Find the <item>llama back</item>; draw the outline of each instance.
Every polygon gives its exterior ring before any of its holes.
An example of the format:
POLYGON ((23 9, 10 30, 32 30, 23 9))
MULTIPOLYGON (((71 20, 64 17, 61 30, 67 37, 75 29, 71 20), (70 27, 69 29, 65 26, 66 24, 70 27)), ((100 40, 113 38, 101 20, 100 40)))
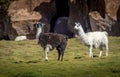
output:
POLYGON ((97 48, 101 45, 106 45, 104 44, 108 43, 108 39, 107 34, 108 36, 107 32, 101 32, 98 31, 94 32, 90 32, 85 34, 89 37, 88 38, 90 42, 91 40, 95 48, 97 48))
POLYGON ((97 31, 93 32, 89 32, 85 34, 89 37, 92 37, 97 38, 103 36, 103 35, 108 36, 108 33, 106 31, 100 32, 101 31, 97 31))
POLYGON ((48 43, 49 44, 54 47, 51 48, 55 49, 53 48, 56 47, 56 46, 61 44, 59 43, 63 43, 61 42, 66 43, 67 43, 67 38, 63 35, 55 33, 54 34, 52 33, 43 33, 45 34, 41 34, 39 38, 39 42, 38 42, 44 49, 48 43))

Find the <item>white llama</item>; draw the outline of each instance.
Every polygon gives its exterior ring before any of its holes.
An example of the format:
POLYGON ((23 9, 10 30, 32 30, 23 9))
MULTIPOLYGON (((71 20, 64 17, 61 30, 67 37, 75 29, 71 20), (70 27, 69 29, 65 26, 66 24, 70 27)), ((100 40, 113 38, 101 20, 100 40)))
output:
POLYGON ((98 48, 99 46, 100 52, 99 57, 101 57, 103 48, 101 47, 105 46, 106 48, 106 56, 108 56, 108 36, 107 32, 103 31, 105 32, 95 31, 97 32, 91 32, 85 33, 83 29, 81 24, 79 23, 75 23, 75 25, 74 29, 78 30, 78 32, 80 39, 85 45, 89 47, 89 49, 90 55, 88 55, 92 58, 93 58, 93 54, 92 51, 93 47, 96 48, 98 48))

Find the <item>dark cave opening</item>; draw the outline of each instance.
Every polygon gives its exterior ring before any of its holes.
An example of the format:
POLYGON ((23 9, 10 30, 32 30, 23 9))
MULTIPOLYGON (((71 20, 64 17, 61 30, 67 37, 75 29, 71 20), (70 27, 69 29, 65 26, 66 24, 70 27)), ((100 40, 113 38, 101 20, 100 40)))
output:
POLYGON ((55 24, 58 18, 61 17, 69 17, 69 8, 68 1, 70 0, 55 0, 56 12, 56 13, 53 18, 52 18, 50 23, 51 27, 50 32, 54 32, 54 30, 55 24))
POLYGON ((106 14, 105 7, 105 0, 87 0, 87 4, 89 8, 88 7, 89 12, 94 11, 98 11, 103 18, 105 18, 105 12, 106 14))

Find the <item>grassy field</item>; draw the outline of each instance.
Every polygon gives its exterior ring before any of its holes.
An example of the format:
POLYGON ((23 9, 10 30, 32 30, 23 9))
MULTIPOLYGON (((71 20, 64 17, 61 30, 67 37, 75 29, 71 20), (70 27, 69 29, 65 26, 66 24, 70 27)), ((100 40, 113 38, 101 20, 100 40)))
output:
POLYGON ((59 61, 57 61, 57 52, 56 50, 49 52, 49 61, 45 61, 44 56, 43 49, 38 45, 36 40, 29 40, 14 42, 16 41, 6 41, 4 40, 0 41, 0 77, 120 77, 120 37, 109 37, 109 55, 107 58, 105 55, 105 50, 104 50, 101 58, 98 57, 99 53, 99 51, 98 49, 94 49, 93 52, 95 57, 92 59, 89 58, 89 55, 88 48, 81 43, 77 38, 70 39, 68 40, 68 44, 66 49, 63 62, 59 61))

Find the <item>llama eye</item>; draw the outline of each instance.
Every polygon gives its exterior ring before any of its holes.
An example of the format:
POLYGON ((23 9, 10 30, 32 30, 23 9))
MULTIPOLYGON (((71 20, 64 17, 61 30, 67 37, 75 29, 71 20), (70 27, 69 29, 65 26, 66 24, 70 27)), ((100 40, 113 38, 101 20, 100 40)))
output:
POLYGON ((38 27, 36 28, 39 28, 39 24, 35 25, 38 27))

